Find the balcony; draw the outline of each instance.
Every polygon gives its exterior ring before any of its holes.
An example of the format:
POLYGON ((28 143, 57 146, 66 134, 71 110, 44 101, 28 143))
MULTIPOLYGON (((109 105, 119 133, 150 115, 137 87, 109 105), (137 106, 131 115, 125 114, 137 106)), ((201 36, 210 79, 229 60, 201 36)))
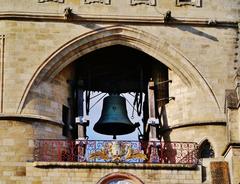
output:
POLYGON ((43 139, 35 140, 34 155, 34 162, 68 162, 91 163, 111 163, 142 164, 159 164, 165 164, 169 165, 173 164, 190 165, 198 165, 198 147, 197 143, 189 142, 171 142, 149 141, 132 141, 88 140, 63 140, 43 139))

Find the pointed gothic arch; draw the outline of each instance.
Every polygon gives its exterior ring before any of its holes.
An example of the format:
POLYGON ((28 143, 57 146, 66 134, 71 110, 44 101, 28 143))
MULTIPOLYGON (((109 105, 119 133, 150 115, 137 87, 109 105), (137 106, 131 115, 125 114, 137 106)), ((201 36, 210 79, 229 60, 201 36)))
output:
POLYGON ((205 94, 210 96, 215 103, 219 111, 220 107, 218 101, 215 95, 207 81, 200 72, 183 53, 171 45, 165 40, 138 29, 120 25, 115 25, 94 30, 81 35, 71 40, 59 48, 46 59, 38 68, 35 72, 25 89, 18 106, 17 113, 21 113, 24 107, 25 101, 29 92, 33 87, 38 85, 41 81, 51 80, 68 65, 84 55, 98 49, 117 44, 131 47, 146 53, 164 64, 177 74, 187 86, 200 88, 205 94))
POLYGON ((215 153, 212 145, 208 139, 205 139, 199 143, 199 157, 202 158, 213 158, 215 155, 215 153))

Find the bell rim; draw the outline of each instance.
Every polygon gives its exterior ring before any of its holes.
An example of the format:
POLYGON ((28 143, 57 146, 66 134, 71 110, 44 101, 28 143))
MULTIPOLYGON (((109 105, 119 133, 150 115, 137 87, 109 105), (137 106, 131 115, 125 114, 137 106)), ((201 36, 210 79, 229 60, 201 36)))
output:
POLYGON ((122 135, 129 134, 134 132, 136 128, 133 123, 129 124, 125 124, 125 125, 120 122, 112 122, 114 123, 109 123, 105 125, 103 124, 101 124, 101 130, 99 124, 96 123, 93 128, 94 131, 101 134, 106 135, 122 135))

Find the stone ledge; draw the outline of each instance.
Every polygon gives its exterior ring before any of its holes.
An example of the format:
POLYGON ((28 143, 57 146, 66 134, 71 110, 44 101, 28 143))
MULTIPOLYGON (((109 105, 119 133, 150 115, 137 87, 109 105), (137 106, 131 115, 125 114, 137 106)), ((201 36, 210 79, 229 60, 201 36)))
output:
POLYGON ((81 162, 83 163, 77 162, 29 162, 28 161, 27 166, 30 166, 40 168, 86 168, 109 168, 128 169, 163 169, 174 170, 172 169, 179 170, 195 170, 199 167, 198 166, 197 164, 154 164, 134 163, 93 163, 81 162))
MULTIPOLYGON (((113 15, 104 15, 78 14, 73 13, 71 17, 72 18, 66 19, 64 16, 64 12, 63 14, 57 13, 52 13, 44 14, 37 12, 23 12, 1 11, 0 14, 0 20, 22 20, 38 21, 40 20, 45 21, 49 21, 72 22, 99 22, 104 23, 102 22, 109 23, 136 23, 143 24, 141 23, 148 24, 166 24, 164 20, 164 16, 135 16, 113 15)), ((216 24, 210 24, 208 18, 203 18, 181 17, 172 17, 171 21, 170 21, 166 23, 172 25, 176 24, 183 25, 196 25, 200 26, 219 27, 223 26, 224 27, 232 27, 237 28, 238 26, 238 22, 234 20, 222 19, 216 20, 216 24)))
POLYGON ((231 149, 234 148, 240 149, 240 143, 238 142, 231 142, 233 143, 229 143, 225 148, 222 154, 222 156, 226 157, 226 156, 231 149))
POLYGON ((57 121, 51 118, 44 116, 35 115, 29 114, 1 114, 0 112, 0 120, 18 120, 16 121, 20 120, 37 121, 43 121, 48 123, 57 125, 62 126, 63 126, 63 122, 57 121))
POLYGON ((193 122, 178 124, 172 126, 166 127, 168 128, 164 128, 160 131, 167 132, 165 131, 170 131, 176 129, 188 127, 203 126, 226 126, 226 122, 222 121, 214 121, 212 122, 193 122))

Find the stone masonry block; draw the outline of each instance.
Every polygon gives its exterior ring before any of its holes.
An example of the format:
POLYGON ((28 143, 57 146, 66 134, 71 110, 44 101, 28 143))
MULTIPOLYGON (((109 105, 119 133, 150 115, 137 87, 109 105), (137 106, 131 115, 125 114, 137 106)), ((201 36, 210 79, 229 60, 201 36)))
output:
POLYGON ((13 139, 3 139, 2 142, 3 145, 6 146, 13 146, 15 144, 15 140, 13 139))

